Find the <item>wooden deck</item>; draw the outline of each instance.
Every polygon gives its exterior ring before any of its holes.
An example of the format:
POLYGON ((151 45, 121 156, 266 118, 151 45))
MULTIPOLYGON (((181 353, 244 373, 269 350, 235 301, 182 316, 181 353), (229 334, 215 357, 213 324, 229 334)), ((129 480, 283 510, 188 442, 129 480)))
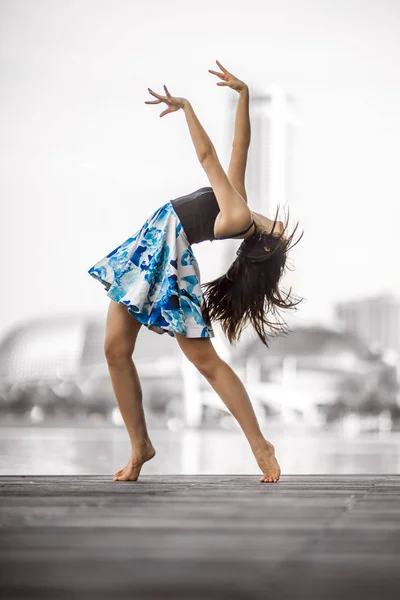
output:
POLYGON ((37 598, 41 600, 80 599, 199 600, 277 599, 299 598, 321 600, 392 600, 400 598, 400 475, 338 476, 282 476, 277 484, 261 484, 257 475, 168 476, 142 475, 138 482, 114 482, 111 475, 91 476, 1 476, 0 481, 0 596, 6 600, 37 598))

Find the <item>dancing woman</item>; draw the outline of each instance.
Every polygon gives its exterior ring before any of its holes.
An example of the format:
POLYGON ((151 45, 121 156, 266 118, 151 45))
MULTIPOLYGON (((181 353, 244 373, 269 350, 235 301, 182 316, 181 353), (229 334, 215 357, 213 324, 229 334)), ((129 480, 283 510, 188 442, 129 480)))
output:
POLYGON ((277 220, 277 212, 273 220, 249 209, 245 187, 245 172, 250 135, 248 86, 216 61, 221 72, 208 71, 221 79, 216 85, 228 86, 239 94, 231 159, 227 173, 223 170, 212 142, 200 123, 189 101, 181 97, 173 97, 164 84, 165 96, 148 89, 156 99, 145 104, 165 103, 167 107, 159 117, 181 109, 185 115, 197 156, 211 184, 165 203, 150 215, 138 231, 90 268, 88 273, 103 284, 110 300, 107 316, 104 348, 114 392, 131 441, 132 454, 126 466, 114 474, 114 481, 137 480, 143 464, 156 454, 148 433, 143 409, 141 384, 132 358, 138 333, 143 324, 152 332, 173 336, 185 355, 212 386, 242 428, 262 473, 261 482, 277 482, 280 476, 280 468, 276 458, 273 444, 264 438, 245 387, 234 371, 216 352, 210 338, 215 336, 211 321, 218 321, 231 344, 239 340, 242 330, 250 323, 263 343, 269 346, 265 326, 274 332, 286 333, 285 322, 275 323, 268 318, 280 309, 294 308, 302 300, 294 301, 281 295, 278 285, 284 271, 289 246, 297 227, 286 237, 287 224, 277 220), (199 267, 192 248, 192 244, 223 239, 242 239, 236 258, 225 274, 211 282, 201 284, 199 267))

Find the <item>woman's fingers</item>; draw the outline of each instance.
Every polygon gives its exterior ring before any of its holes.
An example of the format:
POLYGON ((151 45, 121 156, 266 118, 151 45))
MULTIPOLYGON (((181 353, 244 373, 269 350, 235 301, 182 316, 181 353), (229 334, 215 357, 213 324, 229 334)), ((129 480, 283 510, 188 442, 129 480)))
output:
MULTIPOLYGON (((163 86, 166 92, 166 96, 163 96, 154 92, 149 88, 148 89, 149 93, 159 99, 158 102, 164 101, 164 103, 167 99, 172 98, 172 96, 165 85, 163 86)), ((155 103, 155 101, 152 102, 155 103)))
POLYGON ((222 71, 226 74, 230 74, 229 73, 227 70, 227 69, 224 68, 218 60, 216 60, 217 65, 219 66, 222 71))
POLYGON ((222 79, 225 79, 226 78, 225 74, 216 72, 217 71, 209 70, 209 72, 216 75, 222 79))
POLYGON ((160 99, 164 98, 160 95, 154 92, 149 88, 148 89, 149 93, 158 98, 162 98, 160 99))
POLYGON ((209 69, 209 72, 216 75, 224 81, 221 82, 217 82, 217 86, 228 86, 238 92, 239 92, 247 88, 246 84, 240 80, 221 65, 221 63, 217 60, 216 62, 220 68, 224 73, 219 73, 215 71, 209 69))
POLYGON ((163 85, 166 93, 166 96, 159 95, 149 88, 148 89, 149 93, 156 97, 158 99, 151 101, 145 101, 146 104, 158 104, 162 102, 167 103, 168 107, 164 112, 160 114, 160 117, 164 115, 178 110, 184 107, 186 100, 185 98, 177 97, 173 97, 166 86, 167 85, 163 85))
POLYGON ((145 101, 145 103, 150 104, 157 104, 162 102, 165 101, 165 98, 158 94, 154 92, 149 88, 148 89, 149 93, 159 99, 152 101, 145 101))
POLYGON ((209 69, 209 72, 216 75, 225 82, 218 82, 217 85, 229 85, 230 81, 231 75, 221 64, 217 59, 216 62, 220 68, 223 72, 224 73, 220 73, 209 69))
POLYGON ((223 80, 223 81, 217 83, 218 86, 229 86, 229 76, 222 73, 222 74, 215 71, 209 70, 209 72, 214 74, 218 76, 219 78, 223 80))

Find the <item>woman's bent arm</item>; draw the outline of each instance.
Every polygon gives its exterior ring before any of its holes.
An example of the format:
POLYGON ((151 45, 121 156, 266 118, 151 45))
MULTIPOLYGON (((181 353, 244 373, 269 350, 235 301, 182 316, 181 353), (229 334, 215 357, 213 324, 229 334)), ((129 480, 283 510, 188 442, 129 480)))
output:
POLYGON ((186 101, 183 108, 186 118, 193 143, 200 163, 215 150, 215 149, 210 139, 198 119, 189 101, 186 101))

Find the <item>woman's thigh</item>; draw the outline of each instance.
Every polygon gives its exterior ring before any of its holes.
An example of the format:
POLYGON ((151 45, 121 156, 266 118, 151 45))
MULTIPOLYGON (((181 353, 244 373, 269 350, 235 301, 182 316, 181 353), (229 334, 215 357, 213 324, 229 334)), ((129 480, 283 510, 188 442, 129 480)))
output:
POLYGON ((139 321, 129 314, 126 305, 110 300, 106 321, 104 348, 107 358, 118 358, 127 354, 131 356, 134 350, 138 333, 142 325, 139 321))

